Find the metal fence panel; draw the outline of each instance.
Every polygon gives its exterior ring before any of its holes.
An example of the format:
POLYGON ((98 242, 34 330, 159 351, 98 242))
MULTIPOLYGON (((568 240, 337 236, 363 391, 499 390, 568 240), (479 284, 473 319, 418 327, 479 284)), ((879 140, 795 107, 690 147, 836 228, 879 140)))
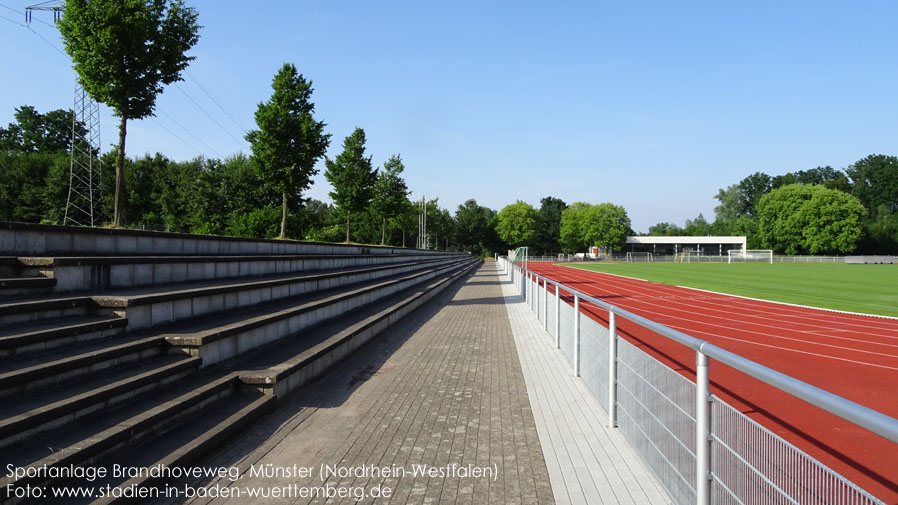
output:
POLYGON ((560 326, 561 336, 560 342, 562 352, 572 364, 573 362, 573 349, 574 345, 573 328, 573 307, 562 300, 561 302, 560 313, 559 317, 561 322, 560 326))
POLYGON ((582 378, 590 390, 607 412, 608 408, 608 329, 584 314, 580 314, 581 352, 580 370, 582 378))
POLYGON ((675 502, 680 505, 694 504, 696 499, 695 492, 695 384, 691 382, 623 339, 618 339, 618 416, 620 428, 675 502))
POLYGON ((716 505, 770 504, 831 505, 885 505, 879 500, 721 400, 715 397, 711 407, 712 423, 712 502, 716 505))

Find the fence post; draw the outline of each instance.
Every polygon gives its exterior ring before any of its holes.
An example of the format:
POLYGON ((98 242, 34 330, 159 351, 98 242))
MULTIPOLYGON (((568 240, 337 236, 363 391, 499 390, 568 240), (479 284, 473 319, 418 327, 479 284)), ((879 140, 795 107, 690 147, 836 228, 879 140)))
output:
POLYGON ((544 279, 543 284, 543 313, 544 331, 548 331, 548 283, 547 279, 544 279))
POLYGON ((696 356, 696 484, 696 505, 709 505, 711 490, 711 456, 710 439, 711 433, 710 416, 709 365, 709 358, 698 350, 696 356))
POLYGON ((616 387, 617 377, 617 349, 616 326, 616 315, 613 311, 609 310, 609 338, 608 345, 609 355, 608 368, 609 372, 608 381, 608 415, 609 413, 608 428, 614 428, 617 426, 617 415, 616 410, 617 391, 616 387))
POLYGON ((560 349, 560 289, 560 285, 556 283, 555 288, 555 295, 556 293, 555 302, 555 339, 556 349, 560 349))
POLYGON ((580 376, 580 329, 579 310, 580 300, 578 294, 574 293, 574 319, 573 323, 574 333, 574 347, 573 352, 574 362, 573 364, 575 376, 580 376))

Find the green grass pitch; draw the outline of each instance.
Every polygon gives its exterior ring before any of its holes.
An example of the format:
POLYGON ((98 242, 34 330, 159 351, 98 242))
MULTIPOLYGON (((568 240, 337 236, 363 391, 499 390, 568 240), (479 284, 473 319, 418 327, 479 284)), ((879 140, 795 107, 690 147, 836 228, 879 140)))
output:
POLYGON ((736 264, 714 263, 587 263, 571 265, 579 268, 638 278, 676 286, 684 286, 762 299, 847 311, 898 317, 898 265, 866 265, 779 263, 740 263, 736 264))

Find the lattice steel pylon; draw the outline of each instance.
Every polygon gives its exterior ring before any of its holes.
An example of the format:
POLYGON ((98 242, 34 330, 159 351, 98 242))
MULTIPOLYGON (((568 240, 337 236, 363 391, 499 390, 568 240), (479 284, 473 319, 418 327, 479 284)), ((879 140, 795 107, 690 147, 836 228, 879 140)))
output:
MULTIPOLYGON (((98 156, 100 151, 100 139, 99 104, 89 96, 80 84, 76 84, 73 108, 73 119, 70 152, 70 167, 69 188, 64 216, 63 225, 96 226, 101 222, 100 163, 98 156)), ((53 0, 26 7, 26 23, 30 24, 33 10, 53 11, 54 21, 59 21, 64 8, 64 1, 53 0)))
POLYGON ((70 182, 63 225, 94 226, 100 223, 100 161, 98 157, 100 146, 99 104, 86 93, 79 84, 75 91, 70 159, 70 182))

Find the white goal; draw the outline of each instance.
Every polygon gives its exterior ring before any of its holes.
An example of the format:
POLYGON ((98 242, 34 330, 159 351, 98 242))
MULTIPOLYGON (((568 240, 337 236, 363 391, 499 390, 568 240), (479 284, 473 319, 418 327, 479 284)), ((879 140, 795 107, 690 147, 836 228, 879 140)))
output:
POLYGON ((676 254, 675 259, 675 263, 690 263, 694 261, 697 262, 701 260, 701 254, 697 251, 691 251, 689 252, 680 252, 676 254))
POLYGON ((773 250, 743 250, 737 249, 728 251, 728 263, 743 262, 756 262, 773 263, 773 250))
POLYGON ((653 262, 653 254, 650 252, 626 252, 626 260, 628 263, 639 262, 653 262))

